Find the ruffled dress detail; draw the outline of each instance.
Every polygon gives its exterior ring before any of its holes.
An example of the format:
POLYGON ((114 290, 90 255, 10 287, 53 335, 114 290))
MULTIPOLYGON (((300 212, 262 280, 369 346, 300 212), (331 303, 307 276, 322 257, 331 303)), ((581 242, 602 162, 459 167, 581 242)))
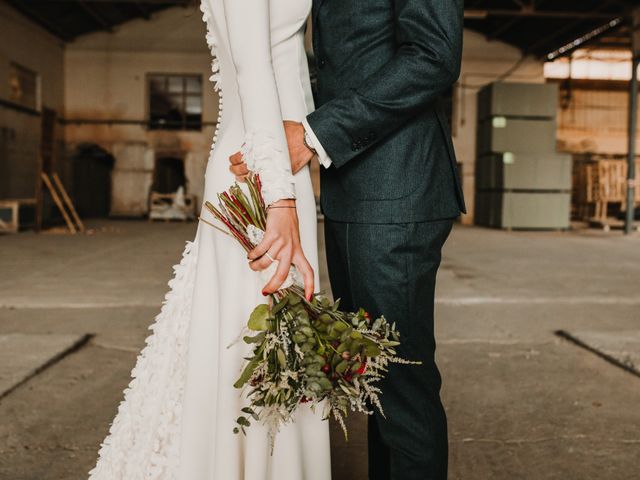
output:
POLYGON ((288 165, 290 161, 288 153, 279 148, 273 138, 266 134, 249 132, 245 137, 245 142, 241 150, 245 161, 249 170, 258 173, 261 179, 263 196, 266 204, 269 205, 281 199, 295 199, 295 180, 290 170, 277 167, 284 163, 274 159, 285 157, 284 164, 288 165))
POLYGON ((99 459, 96 466, 89 474, 91 480, 160 480, 175 479, 180 455, 180 439, 183 395, 186 378, 186 351, 188 343, 188 332, 197 262, 197 244, 188 241, 180 263, 174 267, 174 277, 169 283, 170 290, 166 297, 161 311, 150 328, 153 333, 149 336, 132 372, 132 380, 124 393, 124 399, 111 426, 108 437, 104 441, 99 452, 99 459), (149 448, 139 448, 144 444, 149 448))
POLYGON ((200 2, 200 9, 202 13, 202 20, 205 24, 207 29, 206 38, 206 42, 212 55, 212 64, 211 62, 212 75, 208 78, 214 85, 214 91, 220 91, 220 66, 219 61, 216 55, 216 38, 212 31, 213 30, 210 25, 210 20, 212 19, 212 15, 208 7, 204 2, 200 2))

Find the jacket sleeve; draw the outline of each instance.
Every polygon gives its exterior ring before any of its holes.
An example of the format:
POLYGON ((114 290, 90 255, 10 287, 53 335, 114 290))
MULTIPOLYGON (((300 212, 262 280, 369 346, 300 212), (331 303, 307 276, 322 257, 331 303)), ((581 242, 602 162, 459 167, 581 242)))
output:
POLYGON ((284 130, 279 98, 271 56, 270 19, 270 0, 224 0, 225 17, 233 62, 235 66, 237 82, 246 137, 242 152, 249 169, 259 174, 263 184, 263 193, 267 204, 286 198, 295 198, 295 188, 284 130))
POLYGON ((395 0, 395 25, 397 48, 394 58, 355 88, 328 102, 307 117, 307 121, 334 164, 339 168, 393 132, 434 103, 458 79, 462 54, 463 0, 395 0))

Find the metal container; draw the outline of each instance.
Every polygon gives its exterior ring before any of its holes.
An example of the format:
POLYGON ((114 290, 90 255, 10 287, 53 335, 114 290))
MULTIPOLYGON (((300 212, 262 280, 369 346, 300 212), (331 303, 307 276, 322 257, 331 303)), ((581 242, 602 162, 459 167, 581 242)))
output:
POLYGON ((567 154, 549 153, 542 154, 505 152, 501 154, 490 154, 478 158, 476 188, 480 190, 512 190, 516 189, 531 190, 570 190, 572 181, 572 156, 567 154))
POLYGON ((554 119, 557 114, 557 107, 559 91, 559 85, 554 83, 544 84, 536 84, 501 82, 497 82, 484 87, 478 94, 478 120, 483 120, 496 116, 538 118, 554 119))
POLYGON ((494 117, 481 121, 478 125, 477 155, 484 155, 490 153, 499 153, 510 152, 519 153, 523 152, 530 153, 551 153, 556 151, 556 132, 557 128, 555 120, 550 119, 546 120, 513 119, 505 117, 494 117))
POLYGON ((541 192, 537 193, 523 192, 493 192, 487 191, 477 193, 477 207, 476 222, 482 225, 506 229, 569 229, 571 195, 567 192, 541 192))

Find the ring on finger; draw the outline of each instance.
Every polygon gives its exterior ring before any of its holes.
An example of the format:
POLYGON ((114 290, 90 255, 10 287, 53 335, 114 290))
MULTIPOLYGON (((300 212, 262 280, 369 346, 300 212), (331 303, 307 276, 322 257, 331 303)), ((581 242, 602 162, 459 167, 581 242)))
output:
POLYGON ((266 251, 265 255, 271 262, 275 262, 275 259, 267 252, 266 251))

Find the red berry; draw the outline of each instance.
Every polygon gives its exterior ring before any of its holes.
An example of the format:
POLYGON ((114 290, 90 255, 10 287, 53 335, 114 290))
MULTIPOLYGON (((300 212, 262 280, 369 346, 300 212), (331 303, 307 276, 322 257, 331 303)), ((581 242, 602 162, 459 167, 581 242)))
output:
POLYGON ((323 364, 322 371, 325 373, 329 373, 331 369, 331 365, 329 364, 325 364, 324 366, 323 364))

